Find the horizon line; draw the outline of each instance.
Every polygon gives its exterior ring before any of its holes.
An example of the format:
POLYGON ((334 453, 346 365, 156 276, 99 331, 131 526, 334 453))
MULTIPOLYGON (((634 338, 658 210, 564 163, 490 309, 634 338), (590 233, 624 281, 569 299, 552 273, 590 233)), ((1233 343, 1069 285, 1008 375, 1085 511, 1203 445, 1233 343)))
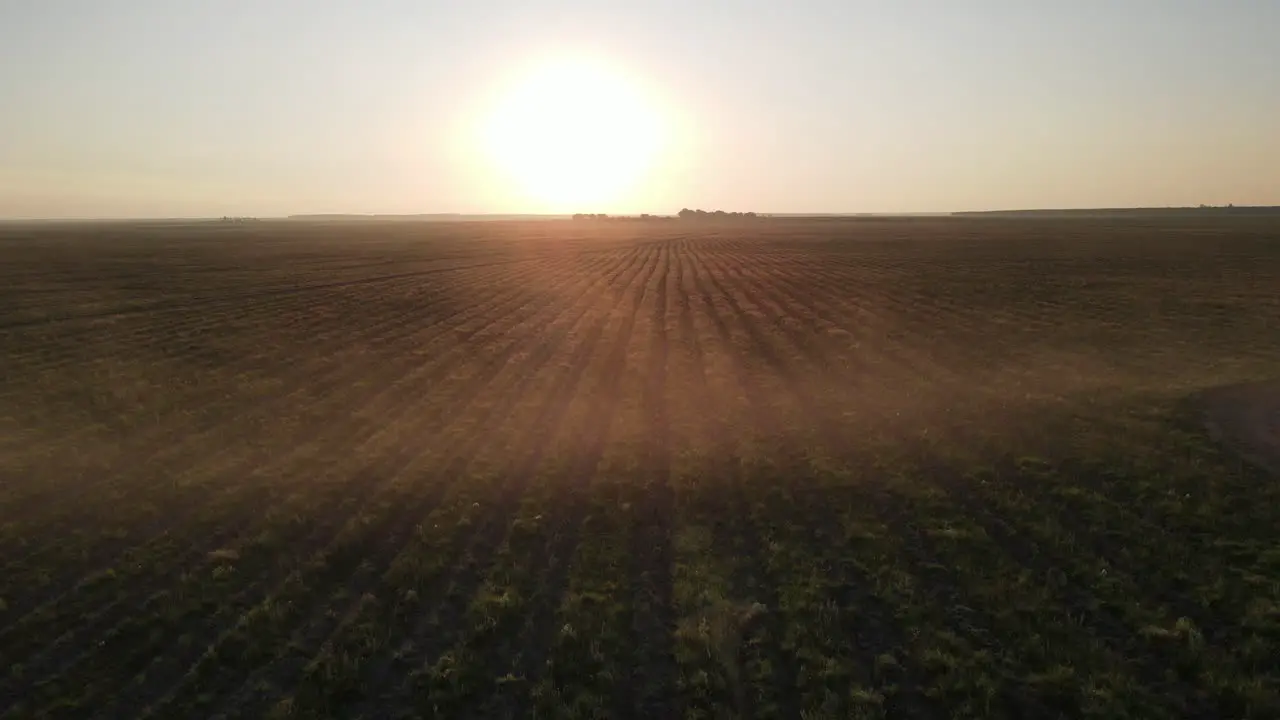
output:
MULTIPOLYGON (((576 214, 596 214, 620 218, 638 218, 644 215, 660 218, 677 218, 678 211, 670 213, 636 212, 620 213, 438 212, 404 213, 355 212, 310 212, 279 215, 212 215, 134 216, 0 217, 0 223, 39 223, 211 221, 234 220, 276 221, 332 218, 369 219, 460 218, 522 219, 571 219, 576 214)), ((974 210, 871 212, 864 211, 810 212, 724 211, 729 212, 754 212, 758 218, 908 217, 1030 213, 1103 213, 1189 211, 1280 211, 1280 205, 1203 205, 1195 206, 1171 205, 1166 206, 1056 207, 1009 208, 974 210)))

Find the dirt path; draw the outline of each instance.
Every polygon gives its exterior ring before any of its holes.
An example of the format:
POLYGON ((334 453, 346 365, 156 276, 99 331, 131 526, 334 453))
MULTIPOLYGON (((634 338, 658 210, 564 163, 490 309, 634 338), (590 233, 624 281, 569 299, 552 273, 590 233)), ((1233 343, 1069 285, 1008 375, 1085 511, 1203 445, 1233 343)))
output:
POLYGON ((1246 458, 1276 474, 1280 474, 1280 380, 1223 387, 1206 392, 1202 398, 1209 430, 1215 437, 1240 451, 1246 458))

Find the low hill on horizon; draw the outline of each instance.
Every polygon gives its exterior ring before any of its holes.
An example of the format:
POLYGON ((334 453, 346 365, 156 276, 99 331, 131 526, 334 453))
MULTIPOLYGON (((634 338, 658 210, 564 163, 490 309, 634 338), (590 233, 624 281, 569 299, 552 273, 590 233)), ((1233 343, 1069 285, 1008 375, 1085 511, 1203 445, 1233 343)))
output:
POLYGON ((985 211, 966 211, 950 213, 953 216, 1050 218, 1063 217, 1190 217, 1213 216, 1280 216, 1280 206, 1202 206, 1198 207, 1136 208, 1052 209, 995 210, 985 211))

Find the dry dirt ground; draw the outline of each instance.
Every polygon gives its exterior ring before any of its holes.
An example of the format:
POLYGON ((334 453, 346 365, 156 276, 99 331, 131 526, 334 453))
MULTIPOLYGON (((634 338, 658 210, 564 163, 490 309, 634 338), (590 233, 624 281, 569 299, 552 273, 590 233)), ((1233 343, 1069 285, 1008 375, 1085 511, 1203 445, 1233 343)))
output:
MULTIPOLYGON (((311 223, 34 225, 0 227, 0 719, 81 718, 623 718, 1280 718, 1280 484, 1213 439, 1189 399, 1213 388, 1250 387, 1211 398, 1225 409, 1264 396, 1248 385, 1280 376, 1280 223, 1275 219, 933 219, 748 222, 311 223)), ((1222 427, 1263 427, 1258 410, 1216 414, 1222 427)))

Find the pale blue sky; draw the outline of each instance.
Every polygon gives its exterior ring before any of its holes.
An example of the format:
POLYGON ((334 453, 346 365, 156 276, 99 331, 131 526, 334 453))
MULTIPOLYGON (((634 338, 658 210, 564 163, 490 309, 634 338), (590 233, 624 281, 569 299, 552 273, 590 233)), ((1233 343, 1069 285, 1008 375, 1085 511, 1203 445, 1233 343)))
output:
POLYGON ((1280 0, 967 0, 736 0, 573 0, 433 2, 424 0, 0 0, 0 217, 69 217, 269 215, 310 212, 526 212, 462 139, 501 78, 550 53, 586 54, 623 68, 678 118, 669 151, 643 185, 606 206, 581 210, 670 212, 685 206, 782 212, 936 211, 985 208, 1280 203, 1280 0))

